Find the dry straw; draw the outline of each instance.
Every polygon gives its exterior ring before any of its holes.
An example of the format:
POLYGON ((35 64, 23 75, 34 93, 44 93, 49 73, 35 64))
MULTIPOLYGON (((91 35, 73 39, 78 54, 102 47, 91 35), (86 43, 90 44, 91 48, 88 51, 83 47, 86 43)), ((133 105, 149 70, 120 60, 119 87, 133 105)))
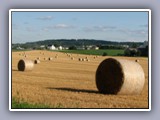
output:
POLYGON ((34 68, 34 64, 33 61, 29 60, 25 60, 21 59, 20 61, 19 59, 18 66, 18 70, 21 71, 29 71, 33 69, 34 68))
POLYGON ((145 77, 144 72, 141 66, 137 63, 132 61, 119 59, 108 58, 101 62, 97 69, 96 74, 96 84, 99 91, 100 92, 106 94, 127 94, 125 95, 132 94, 140 94, 143 88, 145 80, 145 77))

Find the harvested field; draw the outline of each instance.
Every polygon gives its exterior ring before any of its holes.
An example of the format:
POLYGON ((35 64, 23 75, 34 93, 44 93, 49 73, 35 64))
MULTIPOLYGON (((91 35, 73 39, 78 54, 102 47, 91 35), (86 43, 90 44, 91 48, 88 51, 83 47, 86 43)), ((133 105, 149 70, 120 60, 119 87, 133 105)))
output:
POLYGON ((85 58, 87 55, 80 55, 74 54, 70 55, 75 59, 71 61, 71 58, 65 54, 60 52, 40 51, 36 51, 26 51, 27 59, 33 60, 38 57, 45 58, 51 57, 54 59, 51 61, 41 59, 41 64, 37 64, 32 71, 28 71, 24 72, 18 71, 17 64, 20 59, 26 59, 24 56, 19 56, 24 52, 12 52, 12 97, 19 99, 20 101, 24 101, 31 104, 41 104, 48 105, 54 108, 54 106, 59 105, 64 108, 148 108, 148 58, 136 57, 112 57, 114 58, 118 58, 130 60, 134 61, 137 59, 140 61, 138 62, 142 67, 145 74, 145 84, 141 94, 139 95, 110 95, 100 94, 97 89, 95 81, 95 76, 98 65, 105 59, 110 57, 108 56, 104 57, 100 56, 95 58, 91 54, 86 57, 91 61, 83 61, 79 62, 79 58, 85 58), (54 57, 58 55, 58 59, 54 57), (39 54, 43 52, 45 54, 39 54))

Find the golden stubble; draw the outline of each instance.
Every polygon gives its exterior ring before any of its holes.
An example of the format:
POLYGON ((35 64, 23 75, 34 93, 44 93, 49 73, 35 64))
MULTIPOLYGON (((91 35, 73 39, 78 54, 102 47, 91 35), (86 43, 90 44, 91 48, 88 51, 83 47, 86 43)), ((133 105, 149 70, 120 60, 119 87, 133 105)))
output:
POLYGON ((96 57, 93 55, 82 55, 72 54, 66 55, 68 54, 58 52, 42 51, 36 51, 26 51, 25 53, 27 57, 23 56, 23 52, 12 52, 12 97, 18 98, 20 101, 24 101, 33 104, 35 103, 48 105, 52 108, 59 106, 66 108, 148 108, 148 58, 136 57, 112 57, 114 58, 118 58, 130 60, 135 61, 135 59, 139 59, 139 63, 142 67, 144 71, 145 75, 145 84, 142 93, 139 95, 106 95, 98 93, 96 86, 95 79, 95 74, 98 66, 100 62, 101 62, 105 59, 111 56, 104 57, 100 56, 96 57), (20 59, 31 59, 33 61, 39 57, 40 59, 40 64, 35 64, 35 65, 32 71, 28 71, 24 72, 18 71, 17 64, 20 59), (79 58, 87 58, 91 61, 79 61, 79 58), (47 60, 50 56, 54 59, 51 61, 47 60), (71 59, 72 56, 75 59, 71 59), (47 58, 45 61, 44 58, 47 58))

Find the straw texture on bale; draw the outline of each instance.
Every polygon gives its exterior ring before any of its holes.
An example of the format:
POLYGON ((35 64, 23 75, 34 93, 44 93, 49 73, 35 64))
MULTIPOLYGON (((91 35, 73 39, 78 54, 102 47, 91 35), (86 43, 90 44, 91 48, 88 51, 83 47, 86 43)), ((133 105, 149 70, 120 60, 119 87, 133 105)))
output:
POLYGON ((40 60, 34 60, 35 65, 36 64, 39 64, 40 62, 40 60))
POLYGON ((33 61, 29 60, 25 60, 21 59, 20 61, 19 59, 18 66, 18 70, 21 71, 29 71, 33 69, 34 68, 34 64, 33 61))
POLYGON ((137 63, 132 61, 119 59, 108 58, 101 62, 97 69, 96 74, 96 85, 99 91, 100 92, 106 94, 123 94, 127 95, 132 94, 140 94, 143 88, 145 80, 144 72, 141 66, 137 63))

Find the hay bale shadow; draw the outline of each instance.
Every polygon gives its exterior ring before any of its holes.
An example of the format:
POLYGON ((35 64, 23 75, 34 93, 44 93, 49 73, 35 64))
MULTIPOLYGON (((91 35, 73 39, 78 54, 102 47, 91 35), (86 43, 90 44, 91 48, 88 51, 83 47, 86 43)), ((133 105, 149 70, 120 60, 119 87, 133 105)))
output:
POLYGON ((95 90, 89 90, 81 89, 67 88, 57 88, 47 87, 47 89, 54 90, 60 90, 64 91, 77 92, 88 93, 92 93, 99 94, 99 92, 95 90))

